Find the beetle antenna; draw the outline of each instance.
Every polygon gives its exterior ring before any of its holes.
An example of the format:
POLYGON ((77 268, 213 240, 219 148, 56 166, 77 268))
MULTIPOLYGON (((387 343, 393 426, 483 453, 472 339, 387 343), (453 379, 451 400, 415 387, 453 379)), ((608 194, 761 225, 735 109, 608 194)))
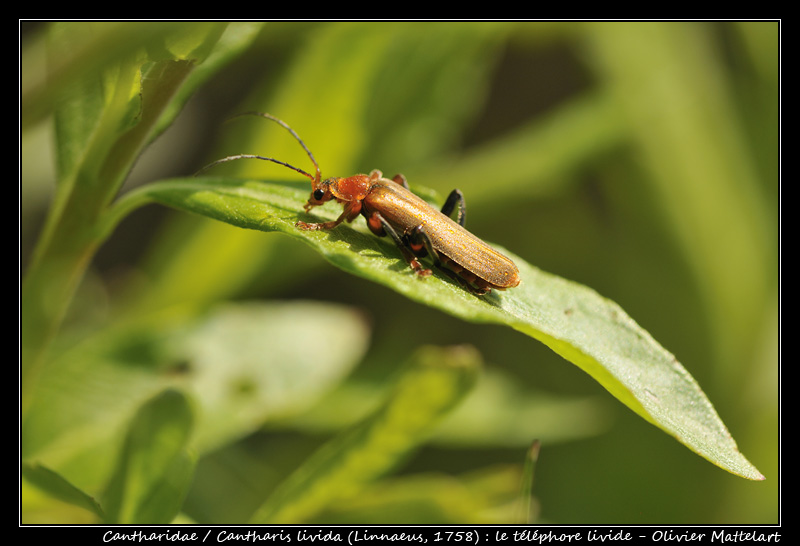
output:
POLYGON ((314 180, 318 183, 321 179, 321 173, 320 168, 313 154, 296 132, 286 123, 280 119, 267 113, 251 111, 237 115, 230 119, 247 115, 253 115, 260 116, 273 121, 277 123, 287 130, 299 143, 303 147, 314 166, 316 173, 316 177, 314 180))
POLYGON ((234 116, 228 120, 248 115, 257 115, 273 121, 285 128, 300 144, 306 152, 315 168, 316 176, 313 176, 305 171, 282 161, 276 159, 250 154, 242 154, 226 157, 213 162, 203 167, 195 173, 195 176, 221 163, 241 159, 258 159, 272 162, 289 168, 309 178, 317 185, 321 180, 321 173, 319 165, 310 150, 296 132, 286 123, 278 118, 266 113, 254 111, 250 111, 234 116))
POLYGON ((196 176, 217 165, 226 162, 241 159, 256 159, 268 161, 287 167, 307 177, 313 181, 311 182, 317 181, 314 176, 301 169, 282 161, 272 158, 250 154, 241 154, 237 155, 229 156, 215 161, 203 167, 196 172, 195 175, 196 176))

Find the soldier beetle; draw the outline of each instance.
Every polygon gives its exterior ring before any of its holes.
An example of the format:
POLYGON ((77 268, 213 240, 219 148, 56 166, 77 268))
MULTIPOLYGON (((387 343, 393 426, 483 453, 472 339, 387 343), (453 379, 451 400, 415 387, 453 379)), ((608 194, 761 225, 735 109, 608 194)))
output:
POLYGON ((418 259, 430 255, 437 267, 474 294, 483 295, 494 289, 505 289, 517 286, 520 282, 518 268, 511 260, 465 229, 466 210, 464 197, 459 190, 452 190, 440 212, 411 191, 404 176, 399 174, 390 179, 384 178, 380 170, 373 170, 369 175, 359 174, 348 177, 322 179, 319 166, 310 150, 289 125, 268 113, 250 112, 242 115, 258 115, 275 122, 288 130, 304 149, 316 169, 313 175, 280 160, 253 154, 243 154, 225 157, 206 166, 202 171, 224 162, 248 158, 269 161, 289 168, 309 178, 312 183, 312 190, 304 209, 307 214, 312 208, 333 200, 343 205, 343 211, 336 220, 318 223, 296 222, 296 228, 306 230, 331 230, 343 222, 351 222, 360 214, 365 217, 368 228, 377 236, 390 236, 411 268, 420 276, 425 277, 431 275, 431 270, 422 266, 418 259), (457 221, 450 217, 457 206, 458 210, 457 221))

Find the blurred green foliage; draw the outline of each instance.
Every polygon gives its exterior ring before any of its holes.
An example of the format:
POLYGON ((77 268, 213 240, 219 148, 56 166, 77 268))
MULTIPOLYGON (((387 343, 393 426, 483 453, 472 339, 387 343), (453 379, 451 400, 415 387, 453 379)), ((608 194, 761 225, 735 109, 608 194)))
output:
MULTIPOLYGON (((22 522, 90 522, 99 516, 84 492, 103 499, 107 521, 135 521, 156 511, 168 521, 182 503, 178 521, 246 522, 274 491, 283 491, 311 522, 514 523, 519 516, 522 467, 532 439, 543 442, 536 470, 537 521, 565 523, 777 523, 779 511, 779 23, 411 23, 110 23, 24 24, 22 50, 21 222, 23 302, 37 302, 22 318, 23 391, 22 457, 44 466, 23 466, 22 522), (311 147, 326 176, 378 169, 445 194, 457 186, 468 196, 470 229, 546 270, 593 287, 617 302, 680 360, 702 386, 746 454, 767 477, 765 483, 743 480, 713 467, 617 404, 584 374, 527 337, 494 326, 466 324, 333 268, 307 249, 280 235, 250 231, 154 207, 106 212, 118 194, 145 182, 190 174, 209 161, 232 153, 261 153, 305 168, 309 162, 296 142, 261 119, 222 121, 247 110, 269 111, 288 121, 311 147), (429 366, 417 347, 470 342, 486 361, 457 412, 426 417, 436 428, 420 427, 394 447, 371 479, 349 480, 354 490, 326 506, 329 491, 297 498, 304 472, 341 485, 331 450, 369 451, 371 435, 352 440, 353 422, 373 431, 392 393, 429 366), (144 462, 175 471, 176 483, 160 484, 141 468, 144 462), (463 415, 491 415, 511 429, 473 426, 463 415), (510 400, 520 400, 517 422, 501 411, 510 400), (161 439, 142 442, 134 433, 147 425, 161 439), (166 404, 163 420, 152 418, 152 405, 166 404)), ((218 168, 231 176, 287 179, 287 170, 260 162, 241 161, 218 168)), ((464 356, 445 349, 436 362, 464 356)))

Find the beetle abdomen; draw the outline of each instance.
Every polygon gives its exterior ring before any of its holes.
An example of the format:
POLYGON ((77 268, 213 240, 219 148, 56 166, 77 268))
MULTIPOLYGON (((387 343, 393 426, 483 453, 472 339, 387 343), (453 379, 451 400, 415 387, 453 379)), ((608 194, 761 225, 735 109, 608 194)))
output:
POLYGON ((518 269, 512 261, 447 216, 431 206, 421 198, 393 181, 382 179, 373 184, 369 193, 363 201, 365 216, 369 217, 371 213, 376 211, 400 233, 406 234, 420 226, 443 262, 447 264, 457 274, 465 280, 483 288, 510 288, 519 285, 518 269))

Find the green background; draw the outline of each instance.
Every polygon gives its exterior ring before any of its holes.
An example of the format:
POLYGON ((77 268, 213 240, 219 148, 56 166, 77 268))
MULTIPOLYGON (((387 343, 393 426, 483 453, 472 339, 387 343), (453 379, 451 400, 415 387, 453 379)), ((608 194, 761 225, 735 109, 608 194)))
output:
MULTIPOLYGON (((554 23, 286 23, 253 24, 249 45, 203 81, 170 127, 138 159, 122 191, 159 179, 189 175, 211 160, 238 152, 269 155, 310 171, 303 149, 280 128, 262 119, 224 120, 248 110, 268 111, 288 122, 311 148, 326 177, 380 169, 445 195, 456 186, 466 193, 469 230, 549 272, 588 285, 617 303, 677 358, 697 380, 749 460, 767 477, 755 483, 717 469, 618 403, 591 378, 538 343, 505 327, 469 324, 407 300, 390 290, 332 267, 303 245, 277 234, 248 231, 156 206, 140 208, 122 221, 92 259, 54 346, 52 359, 84 363, 88 375, 68 374, 46 385, 62 397, 24 423, 22 457, 41 460, 87 492, 98 491, 111 470, 123 420, 150 390, 133 388, 139 368, 179 370, 170 340, 189 336, 187 324, 227 301, 233 306, 202 340, 246 350, 251 339, 288 328, 282 340, 306 350, 300 366, 238 384, 242 393, 265 388, 264 411, 248 417, 248 426, 226 436, 224 418, 198 455, 180 520, 217 523, 246 521, 284 476, 370 407, 420 346, 471 344, 484 359, 474 395, 420 447, 344 501, 319 507, 310 521, 359 523, 514 522, 526 449, 534 438, 542 442, 534 483, 534 520, 543 523, 779 523, 779 456, 779 22, 554 23), (111 414, 120 396, 89 396, 103 390, 76 380, 87 376, 130 387, 131 405, 116 421, 99 418, 111 414), (246 316, 255 301, 270 305, 267 315, 246 316), (281 402, 278 381, 291 383, 291 400, 281 402), (297 307, 308 300, 345 306, 297 307), (317 379, 322 360, 331 374, 317 379)), ((21 266, 23 275, 48 206, 54 175, 52 110, 58 99, 33 92, 43 89, 46 23, 22 25, 21 266)), ((23 522, 91 522, 92 512, 23 491, 23 522)), ((134 23, 132 32, 115 32, 117 49, 91 49, 83 56, 87 72, 142 45, 150 23, 134 23)), ((227 175, 284 180, 303 178, 274 164, 243 161, 218 168, 227 175)), ((256 359, 267 368, 294 358, 255 344, 256 359)), ((211 380, 235 382, 241 370, 226 362, 211 380)), ((252 404, 232 409, 240 419, 252 404)))

